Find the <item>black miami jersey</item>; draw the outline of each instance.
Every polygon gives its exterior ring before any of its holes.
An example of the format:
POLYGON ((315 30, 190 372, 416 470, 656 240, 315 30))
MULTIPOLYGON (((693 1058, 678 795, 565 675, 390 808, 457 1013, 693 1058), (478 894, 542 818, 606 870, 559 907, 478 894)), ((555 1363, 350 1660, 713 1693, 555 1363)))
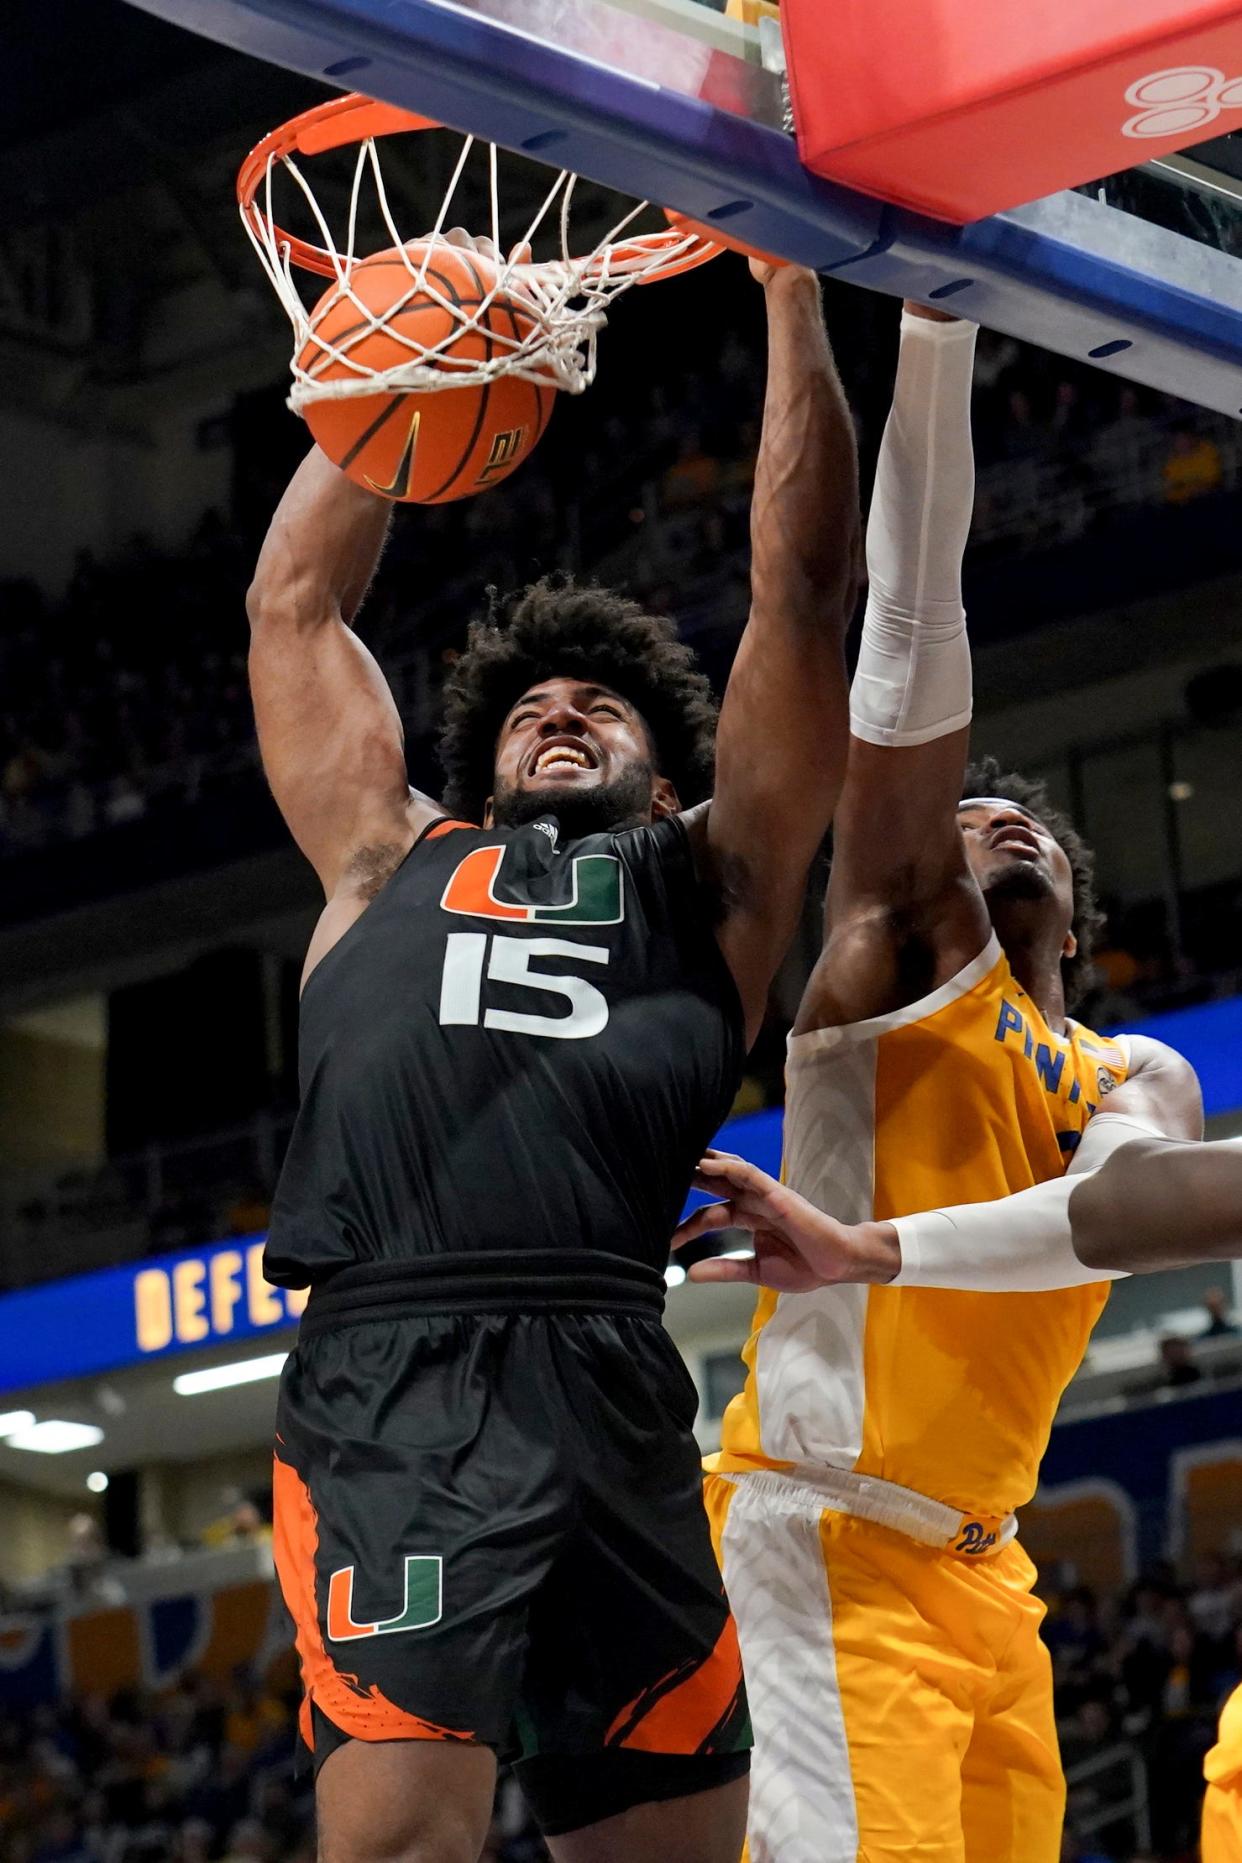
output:
POLYGON ((275 1201, 265 1271, 277 1285, 305 1286, 348 1266, 396 1264, 431 1255, 517 1248, 595 1251, 662 1268, 695 1163, 732 1103, 746 1048, 739 997, 715 938, 712 899, 696 878, 688 835, 680 819, 564 842, 552 814, 512 831, 437 821, 420 839, 371 905, 314 969, 303 995, 300 1038, 301 1106, 275 1201))

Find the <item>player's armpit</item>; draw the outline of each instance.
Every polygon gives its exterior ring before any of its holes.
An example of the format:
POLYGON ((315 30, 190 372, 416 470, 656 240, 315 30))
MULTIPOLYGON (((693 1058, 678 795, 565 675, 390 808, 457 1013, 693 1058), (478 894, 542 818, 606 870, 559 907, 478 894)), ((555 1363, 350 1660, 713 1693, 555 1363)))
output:
POLYGON ((404 854, 433 805, 410 794, 405 763, 402 727, 392 695, 375 660, 349 625, 363 598, 387 534, 389 507, 346 480, 322 455, 313 450, 292 480, 268 532, 247 602, 251 626, 250 679, 263 764, 276 801, 300 848, 314 865, 329 899, 365 849, 396 846, 404 854))

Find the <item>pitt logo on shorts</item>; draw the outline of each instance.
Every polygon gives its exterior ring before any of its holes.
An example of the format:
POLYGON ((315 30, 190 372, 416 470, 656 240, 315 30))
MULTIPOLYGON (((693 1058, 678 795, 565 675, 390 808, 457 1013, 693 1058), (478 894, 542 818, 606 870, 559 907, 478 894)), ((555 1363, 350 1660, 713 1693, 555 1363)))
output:
POLYGON ((442 1614, 442 1560, 440 1556, 406 1555, 404 1563, 404 1600, 400 1612, 388 1619, 359 1623, 353 1618, 353 1594, 355 1567, 351 1565, 336 1570, 330 1577, 327 1616, 328 1641, 340 1642, 427 1628, 439 1622, 442 1614))

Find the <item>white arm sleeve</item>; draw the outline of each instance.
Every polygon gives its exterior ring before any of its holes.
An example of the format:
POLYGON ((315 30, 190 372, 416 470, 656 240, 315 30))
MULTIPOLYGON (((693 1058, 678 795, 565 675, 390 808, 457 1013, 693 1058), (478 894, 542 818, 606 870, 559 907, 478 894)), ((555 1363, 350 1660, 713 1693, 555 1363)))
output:
POLYGON ((858 664, 851 692, 851 727, 855 736, 881 746, 919 745, 968 725, 972 708, 971 671, 961 586, 961 566, 973 509, 974 469, 970 424, 970 397, 977 326, 964 322, 941 323, 903 312, 894 397, 881 448, 867 529, 868 594, 858 664))
POLYGON ((1002 1199, 929 1212, 894 1220, 901 1248, 902 1265, 892 1284, 991 1292, 1040 1292, 1126 1277, 1125 1272, 1084 1266, 1074 1251, 1069 1213, 1069 1198, 1081 1178, 1098 1170, 1119 1146, 1140 1138, 1161 1137, 1156 1127, 1128 1115, 1100 1113, 1091 1118, 1066 1174, 1002 1199))

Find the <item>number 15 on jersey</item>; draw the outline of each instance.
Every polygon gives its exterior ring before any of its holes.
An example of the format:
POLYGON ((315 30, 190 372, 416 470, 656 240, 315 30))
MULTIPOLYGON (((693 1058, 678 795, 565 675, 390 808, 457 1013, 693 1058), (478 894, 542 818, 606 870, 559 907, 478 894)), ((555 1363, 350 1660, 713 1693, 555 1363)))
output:
POLYGON ((610 1010, 603 992, 580 976, 551 973, 534 968, 535 959, 562 958, 600 966, 608 965, 608 949, 549 937, 521 938, 500 934, 457 932, 448 934, 441 987, 439 1017, 441 1026, 480 1026, 489 1030, 566 1039, 586 1039, 600 1034, 607 1025, 610 1010), (548 1015, 483 1006, 484 977, 489 981, 563 996, 568 1005, 568 1014, 548 1015))

